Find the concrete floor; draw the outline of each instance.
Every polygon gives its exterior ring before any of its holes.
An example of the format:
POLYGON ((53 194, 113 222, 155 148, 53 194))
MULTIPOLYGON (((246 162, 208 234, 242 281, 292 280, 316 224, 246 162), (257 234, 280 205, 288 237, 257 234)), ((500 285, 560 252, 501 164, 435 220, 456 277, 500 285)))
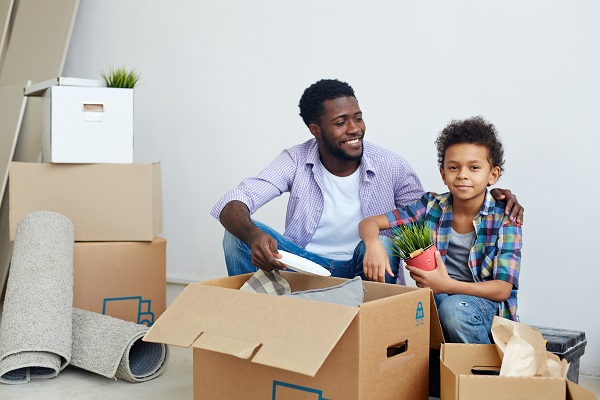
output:
MULTIPOLYGON (((5 400, 43 399, 48 400, 83 399, 87 400, 124 399, 130 400, 141 399, 147 400, 156 399, 193 399, 192 372, 192 350, 170 346, 171 358, 164 373, 158 378, 144 383, 134 384, 124 381, 111 380, 89 372, 72 367, 68 367, 55 378, 51 379, 35 380, 28 384, 16 385, 0 385, 0 399, 5 400)), ((580 376, 579 384, 593 391, 600 400, 600 377, 580 376)), ((180 292, 184 286, 168 284, 167 299, 168 305, 180 292)))

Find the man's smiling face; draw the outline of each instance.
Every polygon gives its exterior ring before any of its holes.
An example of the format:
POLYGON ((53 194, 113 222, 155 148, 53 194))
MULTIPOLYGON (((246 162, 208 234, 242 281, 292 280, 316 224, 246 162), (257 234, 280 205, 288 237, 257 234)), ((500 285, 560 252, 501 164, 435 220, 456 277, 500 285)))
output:
POLYGON ((354 161, 360 161, 363 153, 363 139, 366 128, 357 100, 353 97, 344 97, 331 100, 326 100, 323 105, 325 111, 317 125, 320 133, 317 137, 322 151, 324 150, 336 158, 343 160, 354 161))

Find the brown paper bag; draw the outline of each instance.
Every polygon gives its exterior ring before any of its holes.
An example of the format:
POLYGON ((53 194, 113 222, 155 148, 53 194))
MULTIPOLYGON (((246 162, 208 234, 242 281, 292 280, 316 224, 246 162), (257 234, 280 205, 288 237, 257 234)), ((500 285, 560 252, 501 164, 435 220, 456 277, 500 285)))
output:
POLYGON ((567 360, 561 360, 555 355, 546 351, 544 340, 541 333, 524 324, 519 323, 500 317, 494 317, 491 332, 502 362, 500 376, 528 377, 539 376, 565 378, 568 368, 567 360))

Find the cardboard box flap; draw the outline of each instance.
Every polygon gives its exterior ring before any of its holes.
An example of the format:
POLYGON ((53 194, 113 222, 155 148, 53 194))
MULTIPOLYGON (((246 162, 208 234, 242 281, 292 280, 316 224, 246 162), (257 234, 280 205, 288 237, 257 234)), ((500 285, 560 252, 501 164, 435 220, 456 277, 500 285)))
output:
POLYGON ((430 348, 438 350, 441 348, 441 344, 445 342, 441 325, 433 293, 431 290, 430 299, 430 310, 431 315, 430 322, 430 348))
POLYGON ((598 400, 595 394, 588 390, 572 382, 567 380, 567 400, 598 400))
POLYGON ((252 342, 244 341, 203 333, 194 344, 194 348, 200 348, 205 350, 218 352, 231 355, 243 359, 248 359, 252 357, 253 352, 261 346, 261 342, 252 342))
POLYGON ((251 358, 252 362, 314 377, 321 366, 355 317, 360 308, 292 298, 253 293, 198 284, 190 284, 155 323, 145 335, 144 341, 164 343, 184 347, 193 346, 197 348, 221 352, 242 358, 248 357, 247 352, 256 353, 251 358))

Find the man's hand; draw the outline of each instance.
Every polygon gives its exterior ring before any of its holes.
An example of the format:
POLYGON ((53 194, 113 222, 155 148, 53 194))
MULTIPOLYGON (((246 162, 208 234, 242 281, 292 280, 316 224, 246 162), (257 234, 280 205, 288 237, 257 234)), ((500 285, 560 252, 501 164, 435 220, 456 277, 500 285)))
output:
POLYGON ((491 193, 495 199, 500 200, 506 200, 505 214, 510 216, 508 217, 513 221, 517 220, 515 221, 519 224, 523 224, 524 207, 521 206, 517 200, 516 196, 508 189, 495 188, 491 190, 491 193))
POLYGON ((278 261, 282 256, 277 252, 277 241, 271 236, 259 229, 251 220, 249 211, 246 205, 240 201, 234 200, 226 204, 220 214, 220 220, 225 229, 244 242, 250 247, 252 264, 258 268, 267 271, 271 271, 278 268, 286 269, 285 265, 278 261))
POLYGON ((271 236, 259 230, 256 234, 254 234, 248 244, 251 251, 251 261, 253 265, 260 269, 267 271, 272 271, 275 269, 286 269, 286 265, 278 261, 282 256, 277 252, 277 241, 271 236))

